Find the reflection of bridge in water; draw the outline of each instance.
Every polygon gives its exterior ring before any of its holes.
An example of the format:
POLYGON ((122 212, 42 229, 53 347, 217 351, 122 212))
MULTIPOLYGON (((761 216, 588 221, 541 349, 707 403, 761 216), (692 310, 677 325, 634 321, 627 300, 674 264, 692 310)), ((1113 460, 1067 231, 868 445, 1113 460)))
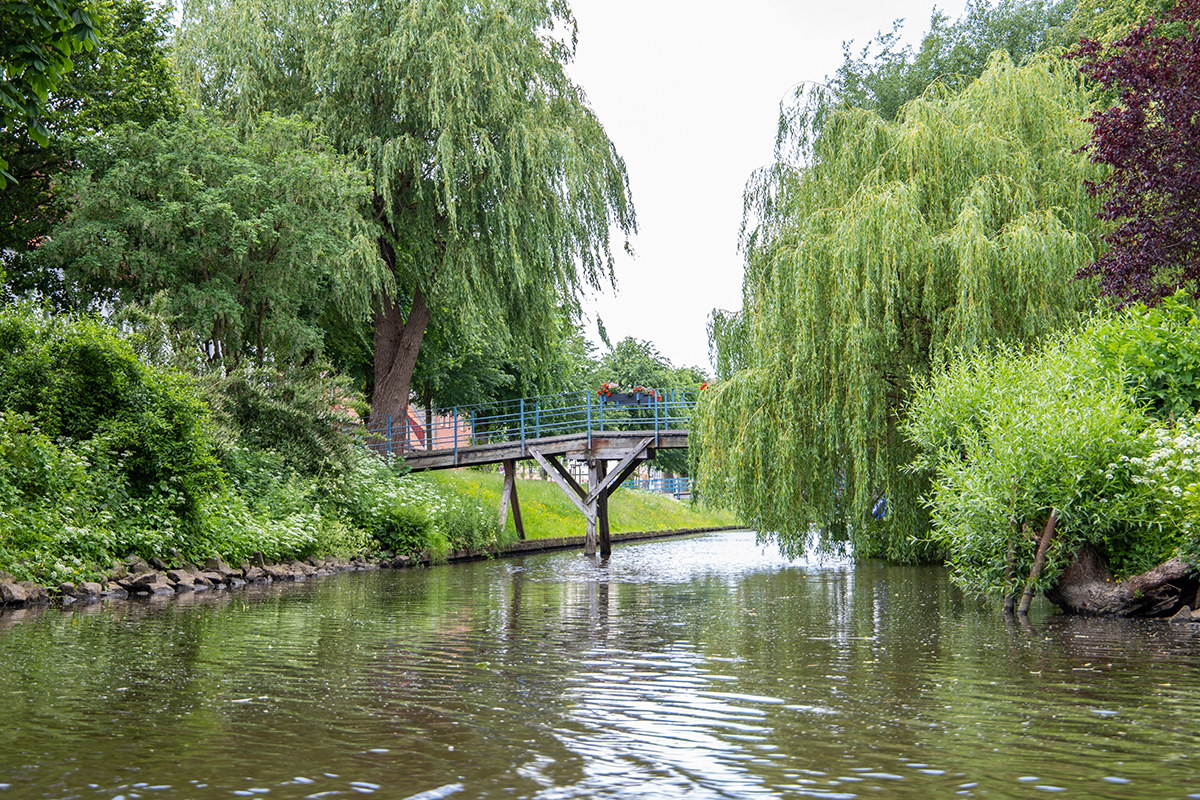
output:
POLYGON ((503 464, 505 477, 500 509, 500 524, 505 525, 511 507, 519 538, 525 538, 515 479, 516 461, 533 459, 554 480, 588 520, 585 554, 594 554, 598 544, 602 558, 611 552, 607 499, 645 461, 654 459, 658 450, 686 448, 690 416, 698 398, 699 389, 599 394, 591 392, 568 393, 426 412, 424 421, 411 411, 403 421, 389 417, 368 427, 371 448, 378 452, 401 457, 414 471, 503 464), (589 473, 586 488, 577 481, 564 462, 584 462, 589 473))

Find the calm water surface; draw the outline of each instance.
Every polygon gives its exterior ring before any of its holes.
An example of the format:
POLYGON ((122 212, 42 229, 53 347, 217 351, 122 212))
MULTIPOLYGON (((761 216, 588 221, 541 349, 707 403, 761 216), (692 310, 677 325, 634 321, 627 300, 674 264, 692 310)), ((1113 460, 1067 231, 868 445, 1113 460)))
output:
POLYGON ((368 795, 391 798, 845 798, 1030 797, 1043 793, 1092 798, 1200 797, 1200 637, 1159 622, 1129 623, 1061 618, 1043 607, 1026 627, 1014 625, 950 587, 941 568, 787 561, 746 532, 619 546, 605 565, 574 552, 408 571, 347 574, 299 585, 167 602, 0 615, 0 798, 326 798, 368 795))

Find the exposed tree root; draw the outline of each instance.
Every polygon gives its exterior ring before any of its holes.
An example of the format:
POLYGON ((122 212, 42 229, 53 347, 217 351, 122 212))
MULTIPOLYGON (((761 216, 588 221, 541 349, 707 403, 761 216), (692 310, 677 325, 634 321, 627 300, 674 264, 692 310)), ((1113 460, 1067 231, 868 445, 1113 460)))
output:
POLYGON ((1200 573, 1181 559, 1174 558, 1146 572, 1114 583, 1098 552, 1089 544, 1076 553, 1070 565, 1066 568, 1055 586, 1045 593, 1047 598, 1068 613, 1097 616, 1144 617, 1171 616, 1185 605, 1197 607, 1200 588, 1200 573))

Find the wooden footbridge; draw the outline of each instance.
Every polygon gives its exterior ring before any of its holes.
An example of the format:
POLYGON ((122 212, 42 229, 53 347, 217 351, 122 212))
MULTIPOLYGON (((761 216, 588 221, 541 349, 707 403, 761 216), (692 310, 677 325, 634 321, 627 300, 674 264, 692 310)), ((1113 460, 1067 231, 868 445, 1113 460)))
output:
POLYGON ((607 498, 646 460, 653 460, 658 450, 687 448, 689 417, 698 399, 699 389, 687 390, 650 390, 634 393, 569 393, 527 398, 488 405, 412 413, 402 421, 385 420, 368 428, 370 446, 378 452, 400 457, 415 471, 497 464, 504 466, 504 485, 499 513, 501 527, 505 525, 511 507, 519 538, 525 538, 515 477, 517 460, 534 460, 552 478, 588 520, 584 554, 608 557, 611 551, 607 498), (586 487, 580 485, 564 462, 585 462, 588 474, 586 487))

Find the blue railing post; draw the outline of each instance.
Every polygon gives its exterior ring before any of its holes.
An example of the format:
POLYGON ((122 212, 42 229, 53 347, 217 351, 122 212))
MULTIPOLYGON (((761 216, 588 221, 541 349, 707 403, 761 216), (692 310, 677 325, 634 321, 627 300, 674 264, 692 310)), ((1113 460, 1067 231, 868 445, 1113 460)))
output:
POLYGON ((604 432, 604 407, 605 403, 601 399, 599 406, 599 430, 604 432))
POLYGON ((535 419, 535 439, 540 439, 540 404, 536 399, 534 403, 535 419))
POLYGON ((455 456, 455 462, 457 465, 458 459, 459 442, 458 431, 458 408, 454 406, 453 415, 453 436, 455 456))
POLYGON ((386 418, 387 422, 387 455, 390 457, 392 453, 392 431, 391 414, 389 413, 386 418))
POLYGON ((592 395, 590 391, 587 394, 587 412, 586 417, 588 437, 588 447, 591 448, 592 442, 592 395))
POLYGON ((470 445, 473 446, 476 444, 476 411, 472 408, 471 415, 471 426, 470 445))
POLYGON ((520 429, 522 453, 524 453, 526 435, 525 432, 525 399, 521 397, 519 406, 520 414, 520 429))

